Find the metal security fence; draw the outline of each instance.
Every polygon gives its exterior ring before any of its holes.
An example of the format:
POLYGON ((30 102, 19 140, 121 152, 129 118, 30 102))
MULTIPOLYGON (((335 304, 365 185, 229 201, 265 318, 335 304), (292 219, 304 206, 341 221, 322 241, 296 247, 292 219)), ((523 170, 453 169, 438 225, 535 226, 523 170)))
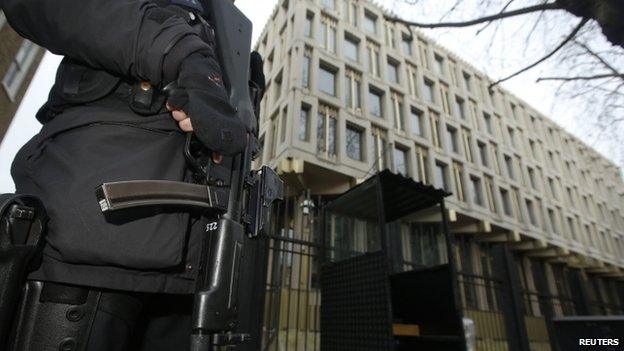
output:
MULTIPOLYGON (((265 303, 262 350, 273 351, 285 351, 320 350, 320 289, 319 272, 320 246, 318 240, 319 220, 318 209, 312 209, 305 215, 300 207, 301 197, 290 197, 277 207, 276 221, 272 233, 269 238, 269 253, 265 303)), ((315 200, 321 202, 320 197, 315 200)))
MULTIPOLYGON (((595 314, 624 314, 623 284, 559 264, 551 263, 535 258, 524 257, 521 252, 513 252, 501 244, 479 242, 467 235, 456 235, 451 249, 456 267, 457 293, 463 316, 472 320, 476 330, 476 351, 558 351, 553 342, 552 318, 563 316, 595 314), (507 252, 506 260, 501 258, 500 252, 507 252), (499 257, 494 254, 495 248, 499 248, 499 257)), ((263 327, 262 350, 273 351, 321 350, 321 262, 332 262, 347 259, 378 250, 383 245, 377 234, 380 229, 377 223, 336 213, 322 217, 321 207, 332 198, 291 195, 278 206, 270 236, 263 327)), ((394 241, 385 244, 395 252, 393 266, 397 273, 448 262, 446 243, 439 224, 402 219, 385 224, 384 230, 392 235, 394 241)))
POLYGON ((499 307, 502 302, 502 298, 506 293, 503 282, 492 277, 475 274, 463 271, 458 271, 458 277, 459 293, 463 308, 464 317, 469 318, 474 322, 476 332, 476 349, 480 351, 508 351, 508 338, 505 326, 504 315, 499 307))

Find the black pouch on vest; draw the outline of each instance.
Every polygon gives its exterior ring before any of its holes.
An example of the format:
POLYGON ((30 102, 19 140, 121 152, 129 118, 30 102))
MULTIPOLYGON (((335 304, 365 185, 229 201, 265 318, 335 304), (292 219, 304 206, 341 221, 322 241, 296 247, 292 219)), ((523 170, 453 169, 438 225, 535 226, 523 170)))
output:
POLYGON ((51 89, 48 97, 48 101, 40 108, 36 115, 37 120, 43 124, 48 122, 67 108, 95 101, 100 99, 108 95, 115 90, 121 79, 103 70, 96 70, 86 66, 67 57, 65 57, 61 62, 57 70, 55 83, 51 89))

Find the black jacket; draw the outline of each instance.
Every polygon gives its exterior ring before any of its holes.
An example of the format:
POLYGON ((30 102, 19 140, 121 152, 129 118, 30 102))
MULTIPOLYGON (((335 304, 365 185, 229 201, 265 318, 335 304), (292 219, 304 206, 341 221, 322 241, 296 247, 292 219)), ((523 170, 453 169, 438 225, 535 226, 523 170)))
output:
MULTIPOLYGON (((67 106, 44 125, 41 131, 20 150, 12 166, 12 173, 18 192, 34 194, 42 199, 49 213, 50 219, 43 262, 40 269, 31 274, 31 279, 124 290, 175 293, 192 293, 199 259, 199 244, 204 225, 191 214, 179 209, 152 208, 103 216, 93 192, 103 182, 138 179, 189 180, 189 175, 183 156, 184 137, 169 114, 162 110, 147 116, 139 115, 128 107, 129 86, 118 81, 148 81, 157 87, 176 78, 181 60, 192 52, 213 49, 209 43, 198 36, 197 32, 180 13, 164 7, 163 1, 117 0, 0 0, 0 4, 13 28, 23 36, 53 52, 89 68, 87 77, 99 72, 108 77, 118 78, 106 96, 67 106)), ((183 4, 185 0, 171 0, 183 4)))

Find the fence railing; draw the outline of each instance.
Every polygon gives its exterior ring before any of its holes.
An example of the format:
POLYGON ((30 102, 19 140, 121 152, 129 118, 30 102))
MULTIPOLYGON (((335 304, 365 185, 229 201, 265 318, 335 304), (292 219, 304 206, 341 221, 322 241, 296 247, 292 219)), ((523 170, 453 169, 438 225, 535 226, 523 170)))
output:
POLYGON ((287 351, 320 350, 320 290, 318 273, 319 269, 319 247, 317 243, 287 237, 279 235, 270 237, 269 260, 269 265, 266 289, 263 335, 263 350, 272 351, 287 351))

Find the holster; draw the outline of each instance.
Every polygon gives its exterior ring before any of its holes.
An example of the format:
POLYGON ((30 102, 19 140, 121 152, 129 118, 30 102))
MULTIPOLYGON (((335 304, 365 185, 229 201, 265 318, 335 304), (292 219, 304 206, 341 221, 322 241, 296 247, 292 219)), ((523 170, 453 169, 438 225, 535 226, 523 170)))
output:
POLYGON ((40 200, 33 196, 20 194, 0 194, 0 350, 5 349, 15 318, 16 310, 28 273, 37 268, 40 263, 43 240, 47 218, 45 209, 40 200))

